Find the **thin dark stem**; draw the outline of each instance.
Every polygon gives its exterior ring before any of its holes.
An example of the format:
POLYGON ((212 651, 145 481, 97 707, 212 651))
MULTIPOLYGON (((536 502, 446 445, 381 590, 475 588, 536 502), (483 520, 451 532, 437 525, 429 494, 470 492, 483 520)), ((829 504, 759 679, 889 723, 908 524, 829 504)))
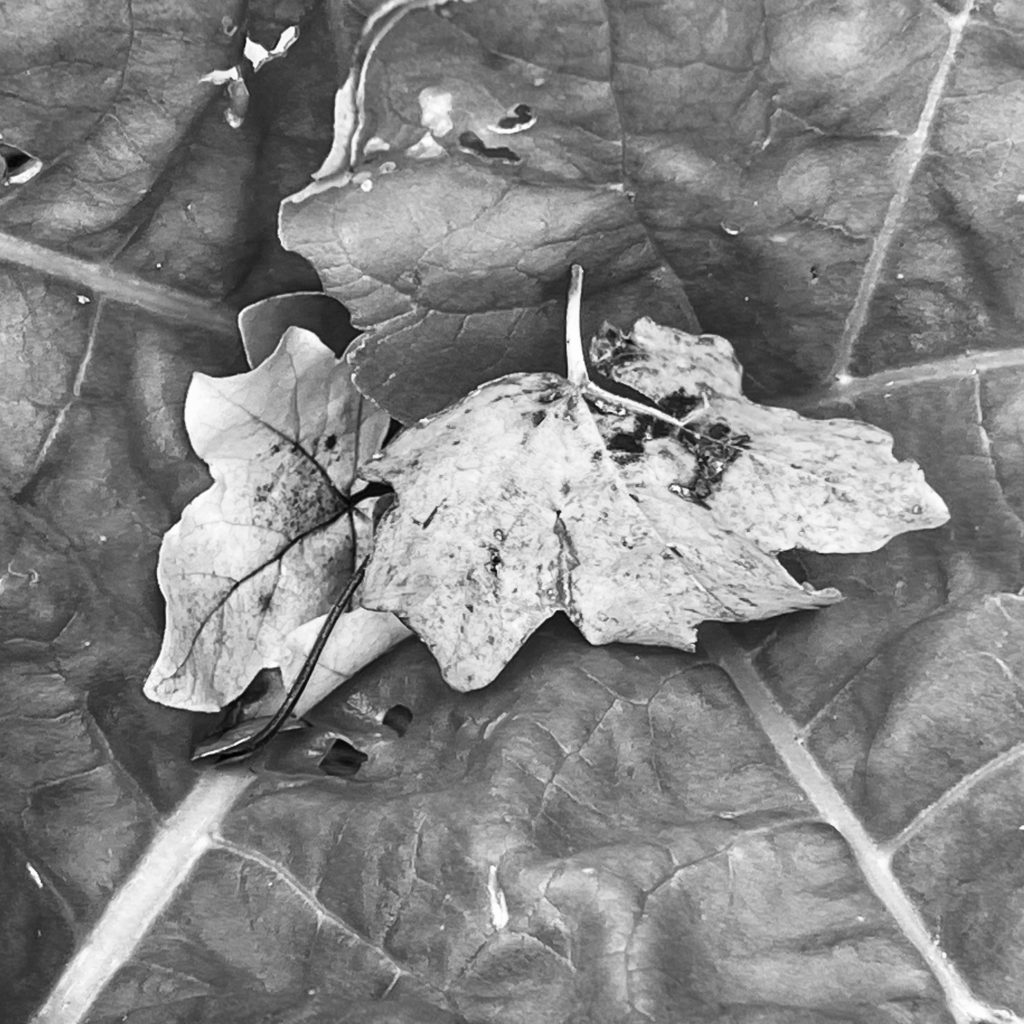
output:
POLYGON ((344 591, 331 607, 304 662, 285 699, 271 718, 257 731, 251 735, 239 737, 238 742, 225 745, 215 741, 200 745, 193 755, 192 760, 212 760, 216 763, 235 760, 255 753, 269 742, 291 715, 312 676, 328 640, 336 624, 349 605, 356 590, 363 580, 369 559, 368 555, 357 567, 344 591))

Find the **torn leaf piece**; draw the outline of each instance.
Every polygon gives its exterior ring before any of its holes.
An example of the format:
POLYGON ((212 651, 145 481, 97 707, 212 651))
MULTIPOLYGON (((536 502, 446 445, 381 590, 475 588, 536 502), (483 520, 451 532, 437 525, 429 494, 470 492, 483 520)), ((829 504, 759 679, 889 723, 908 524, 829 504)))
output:
POLYGON ((489 684, 535 628, 557 611, 564 611, 592 644, 623 641, 691 648, 697 624, 707 619, 748 620, 831 604, 841 598, 836 590, 811 591, 797 584, 776 560, 746 539, 719 527, 704 508, 678 501, 675 518, 654 524, 646 513, 641 496, 629 491, 579 388, 557 375, 513 374, 486 384, 433 418, 418 423, 393 441, 385 453, 360 467, 365 478, 391 482, 398 494, 398 504, 380 525, 361 600, 364 607, 394 612, 424 640, 439 662, 446 681, 457 690, 472 690, 489 684))
POLYGON ((891 435, 874 426, 849 419, 812 420, 786 409, 759 405, 744 398, 741 388, 742 370, 728 341, 715 335, 695 335, 665 327, 645 318, 636 322, 629 336, 609 327, 591 343, 593 368, 645 394, 671 415, 692 417, 689 430, 679 435, 643 415, 599 415, 598 425, 632 491, 642 497, 656 520, 674 517, 679 500, 702 503, 719 528, 742 535, 772 554, 796 547, 821 552, 875 551, 901 532, 940 526, 950 518, 943 500, 928 486, 918 465, 893 459, 891 435))
POLYGON ((273 48, 269 50, 265 47, 250 37, 246 37, 243 53, 245 58, 251 62, 254 72, 258 72, 263 65, 273 60, 284 56, 299 37, 299 27, 293 25, 283 30, 273 48))
POLYGON ((351 385, 348 367, 310 332, 292 327, 269 358, 252 371, 223 379, 196 373, 185 401, 185 422, 194 449, 209 465, 214 484, 185 509, 179 522, 163 537, 157 576, 168 607, 162 648, 145 684, 146 695, 164 704, 196 710, 216 710, 241 692, 259 669, 280 664, 287 634, 328 607, 351 571, 357 513, 350 512, 348 499, 358 461, 368 458, 378 447, 388 427, 388 417, 362 399, 351 385))
POLYGON ((241 80, 241 73, 240 69, 237 65, 230 68, 221 70, 216 69, 200 77, 199 82, 204 83, 218 85, 225 85, 229 83, 241 80))

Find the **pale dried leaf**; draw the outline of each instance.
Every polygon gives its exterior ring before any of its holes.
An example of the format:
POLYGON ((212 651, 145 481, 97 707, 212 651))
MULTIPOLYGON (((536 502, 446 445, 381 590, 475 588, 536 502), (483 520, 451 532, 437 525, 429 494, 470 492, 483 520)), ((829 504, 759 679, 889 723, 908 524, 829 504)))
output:
POLYGON ((209 464, 215 483, 188 506, 161 546, 158 580, 167 602, 167 623, 160 655, 146 682, 146 695, 168 705, 213 711, 240 694, 259 668, 279 664, 286 635, 326 607, 352 567, 355 539, 347 496, 355 477, 356 462, 375 451, 387 427, 387 417, 364 402, 351 386, 348 369, 311 332, 290 328, 273 354, 254 370, 225 379, 196 374, 186 399, 185 422, 194 449, 209 464))

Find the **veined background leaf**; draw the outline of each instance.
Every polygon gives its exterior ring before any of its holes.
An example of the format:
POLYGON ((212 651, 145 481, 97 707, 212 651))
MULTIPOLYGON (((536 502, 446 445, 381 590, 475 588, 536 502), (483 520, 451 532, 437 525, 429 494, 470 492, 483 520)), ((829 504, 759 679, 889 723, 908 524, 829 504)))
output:
MULTIPOLYGON (((317 285, 311 270, 271 242, 277 198, 301 188, 328 149, 337 71, 325 13, 311 3, 251 4, 250 28, 266 46, 301 18, 303 34, 288 55, 259 71, 246 127, 234 133, 223 123, 223 95, 193 77, 231 63, 242 42, 218 35, 233 9, 175 2, 158 8, 61 4, 25 9, 0 40, 6 76, 4 139, 42 157, 47 169, 0 200, 3 307, 2 697, 0 985, 12 1020, 28 1020, 119 893, 157 835, 193 852, 194 874, 172 879, 140 948, 115 943, 114 977, 81 1019, 106 1022, 562 1021, 693 1021, 702 1024, 949 1023, 935 979, 867 888, 845 845, 804 798, 720 670, 687 655, 630 648, 589 649, 556 624, 536 639, 495 686, 466 697, 447 692, 418 644, 394 652, 294 755, 309 765, 339 736, 368 755, 354 778, 218 775, 231 799, 185 836, 172 812, 209 796, 187 763, 190 718, 143 700, 140 685, 158 649, 161 611, 153 577, 158 536, 207 481, 186 445, 179 412, 189 374, 243 370, 233 315, 249 299, 317 285), (381 721, 398 705, 414 715, 403 737, 381 721), (492 909, 500 889, 510 917, 502 929, 492 909)), ((794 568, 849 595, 835 608, 732 631, 759 674, 877 841, 894 846, 893 872, 977 995, 1023 1013, 1016 704, 1021 563, 1019 268, 1019 16, 1012 5, 853 2, 839 6, 477 4, 409 16, 382 45, 370 75, 371 132, 424 130, 409 60, 425 88, 442 79, 504 112, 526 64, 559 101, 507 145, 532 148, 551 163, 549 176, 445 159, 478 199, 459 201, 453 177, 404 166, 343 203, 349 248, 318 256, 326 283, 367 326, 396 315, 430 318, 451 296, 464 337, 506 337, 511 307, 556 337, 565 265, 635 242, 588 299, 588 312, 624 326, 663 299, 686 328, 681 279, 703 326, 736 342, 755 398, 784 395, 823 414, 861 417, 890 431, 951 507, 951 525, 865 555, 793 556, 794 568), (629 199, 599 191, 597 233, 526 231, 552 188, 570 220, 574 182, 620 183, 624 163, 629 199), (394 209, 421 211, 432 194, 453 196, 434 234, 391 233, 369 204, 413 188, 394 209), (495 255, 472 216, 496 196, 508 196, 478 226, 513 225, 495 255), (868 377, 821 395, 814 387, 840 368, 868 377), (517 205, 516 174, 530 183, 536 207, 517 205), (499 269, 502 293, 465 273, 499 269), (522 251, 541 286, 514 277, 522 251)), ((492 376, 507 350, 455 358, 449 334, 426 332, 435 377, 416 369, 433 401, 461 367, 492 376)), ((340 0, 329 11, 339 52, 348 53, 359 14, 340 0)))

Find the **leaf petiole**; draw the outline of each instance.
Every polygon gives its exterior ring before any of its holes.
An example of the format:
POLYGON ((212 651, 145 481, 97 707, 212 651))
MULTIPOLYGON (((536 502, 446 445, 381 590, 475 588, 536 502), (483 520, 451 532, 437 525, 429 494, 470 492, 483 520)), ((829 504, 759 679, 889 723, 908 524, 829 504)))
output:
POLYGON ((347 609, 355 592, 363 580, 369 560, 367 555, 355 570, 345 589, 330 609, 299 672, 280 707, 257 731, 247 733, 242 726, 233 741, 225 742, 225 736, 198 744, 191 759, 195 761, 208 761, 218 764, 249 756, 264 747, 286 724, 311 678, 328 640, 340 617, 347 609))
POLYGON ((606 406, 608 411, 621 415, 629 412, 662 421, 682 430, 688 430, 688 425, 701 416, 708 407, 707 395, 701 395, 702 403, 681 419, 671 416, 653 404, 649 405, 605 390, 591 380, 588 373, 583 351, 581 320, 581 309, 583 269, 579 264, 572 264, 570 270, 570 282, 567 299, 566 320, 566 344, 567 378, 586 398, 606 406))

